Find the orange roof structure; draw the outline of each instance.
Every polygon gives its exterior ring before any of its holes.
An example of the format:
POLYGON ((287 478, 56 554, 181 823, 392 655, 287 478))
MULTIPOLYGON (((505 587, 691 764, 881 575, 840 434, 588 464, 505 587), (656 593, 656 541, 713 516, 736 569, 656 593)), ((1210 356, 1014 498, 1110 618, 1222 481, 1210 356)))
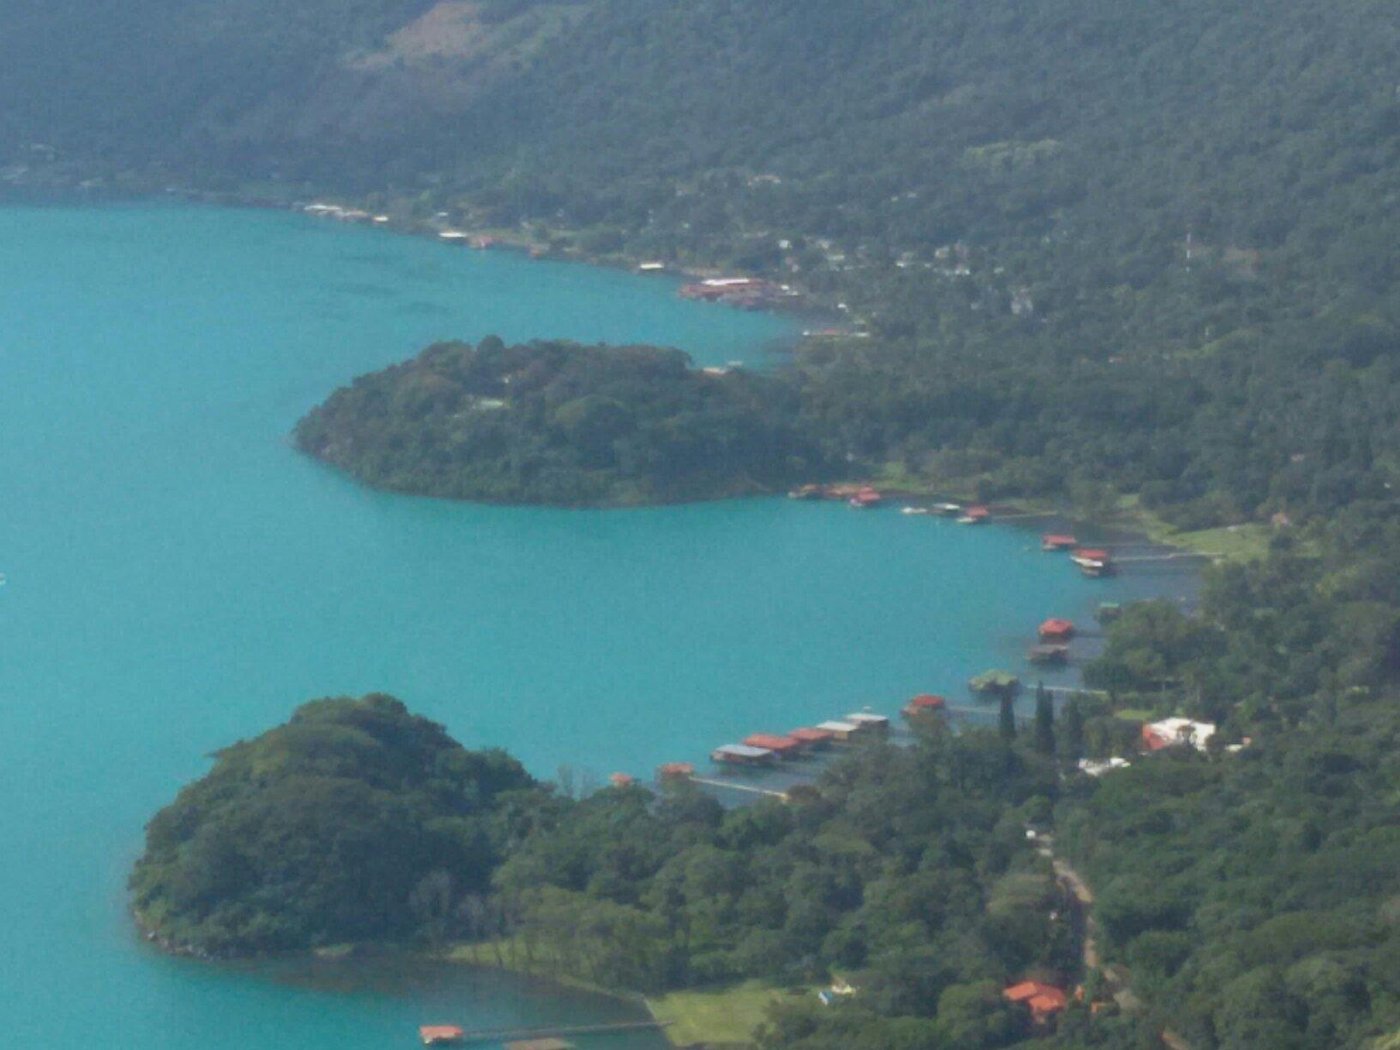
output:
POLYGON ((903 713, 907 718, 918 714, 935 712, 943 710, 946 706, 946 700, 941 696, 926 694, 922 694, 912 698, 903 708, 903 713))
POLYGON ((1062 618, 1051 618, 1044 621, 1039 625, 1038 634, 1042 640, 1058 640, 1067 639, 1073 636, 1075 632, 1075 626, 1072 621, 1062 618))
POLYGON ((1054 986, 1035 981, 1025 981, 1006 988, 1003 993, 1004 998, 1011 1002, 1026 1003, 1037 1021, 1045 1020, 1051 1015, 1063 1010, 1067 1004, 1068 998, 1064 990, 1054 986))
POLYGON ((635 778, 629 774, 622 772, 614 772, 609 776, 609 781, 612 786, 622 788, 630 786, 635 783, 635 778))

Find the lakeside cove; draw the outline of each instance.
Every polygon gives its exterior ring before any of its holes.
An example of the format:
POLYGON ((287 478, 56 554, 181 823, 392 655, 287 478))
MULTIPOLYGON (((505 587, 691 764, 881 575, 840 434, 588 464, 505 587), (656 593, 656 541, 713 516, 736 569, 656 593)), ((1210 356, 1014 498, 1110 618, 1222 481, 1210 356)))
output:
MULTIPOLYGON (((10 645, 0 676, 13 716, 0 782, 22 805, 0 873, 0 888, 34 905, 17 915, 0 1022, 16 1042, 80 1041, 97 1029, 151 1050, 285 1045, 287 1035, 349 1050, 401 1044, 432 1011, 480 1027, 614 1010, 535 982, 417 968, 375 976, 356 966, 321 965, 322 984, 272 964, 233 968, 161 956, 133 938, 123 906, 125 869, 146 817, 207 764, 200 756, 280 720, 296 698, 390 688, 473 744, 504 744, 542 775, 570 765, 578 779, 705 755, 712 746, 762 729, 801 725, 869 706, 888 711, 928 688, 958 691, 971 674, 1017 663, 1047 615, 1089 623, 1097 606, 1194 586, 1170 564, 1089 581, 1038 548, 1038 529, 975 527, 766 498, 602 513, 458 504, 370 492, 299 456, 280 439, 298 416, 334 386, 446 333, 532 338, 543 326, 577 338, 679 344, 703 364, 765 359, 767 345, 793 336, 785 319, 685 302, 659 282, 502 254, 443 251, 431 243, 280 214, 163 206, 0 210, 0 254, 12 279, 0 295, 10 382, 0 394, 8 428, 0 463, 13 485, 0 536, 7 577, 0 614, 10 645), (240 1017, 237 1028, 208 1025, 214 1015, 240 1017)), ((605 1045, 652 1050, 654 1034, 605 1045)))

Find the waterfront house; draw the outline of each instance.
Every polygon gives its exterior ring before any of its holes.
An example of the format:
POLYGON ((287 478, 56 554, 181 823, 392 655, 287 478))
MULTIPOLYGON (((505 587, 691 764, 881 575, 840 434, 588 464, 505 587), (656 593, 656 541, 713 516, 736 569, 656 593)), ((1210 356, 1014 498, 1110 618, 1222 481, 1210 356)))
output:
POLYGON ((1077 546, 1077 540, 1073 535, 1063 534, 1044 534, 1042 538, 1042 550, 1054 552, 1070 550, 1077 546))
POLYGON ((690 779, 694 776, 695 768, 693 764, 688 762, 671 762, 659 766, 656 773, 658 781, 677 781, 690 779))
POLYGON ((775 752, 770 749, 742 744, 727 744, 715 749, 711 754, 711 760, 718 764, 748 766, 762 766, 774 764, 777 757, 775 752))
POLYGON ((751 747, 769 750, 780 758, 795 758, 803 749, 801 742, 790 736, 760 733, 750 735, 744 739, 743 744, 751 747))
POLYGON ((840 742, 847 742, 859 733, 859 727, 848 721, 830 720, 819 724, 816 728, 831 734, 831 739, 840 742))
POLYGON ((944 713, 946 706, 946 701, 944 697, 930 694, 922 694, 912 698, 902 709, 903 716, 908 719, 944 713))
POLYGON ((819 750, 828 747, 834 739, 834 735, 831 731, 819 728, 805 727, 792 730, 787 736, 797 741, 806 750, 819 750))
POLYGON ((1060 618, 1051 618, 1044 621, 1039 625, 1038 634, 1041 641, 1049 643, 1061 643, 1069 641, 1075 635, 1075 626, 1071 620, 1060 618))
POLYGON ((844 721, 856 726, 859 732, 872 734, 884 733, 889 730, 889 717, 869 712, 856 712, 845 716, 844 721))

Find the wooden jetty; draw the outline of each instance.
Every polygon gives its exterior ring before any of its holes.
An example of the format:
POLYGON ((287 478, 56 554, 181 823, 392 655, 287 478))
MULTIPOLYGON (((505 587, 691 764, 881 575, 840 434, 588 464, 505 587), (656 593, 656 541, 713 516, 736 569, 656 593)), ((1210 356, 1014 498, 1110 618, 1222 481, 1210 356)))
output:
POLYGON ((690 777, 692 783, 721 789, 737 791, 777 798, 786 802, 788 796, 786 792, 768 788, 763 788, 741 783, 712 778, 690 777))
POLYGON ((656 1030, 665 1028, 672 1022, 649 1019, 644 1020, 576 1025, 559 1025, 522 1028, 505 1028, 462 1030, 456 1040, 457 1044, 486 1043, 502 1043, 559 1038, 567 1036, 618 1033, 630 1031, 656 1030))

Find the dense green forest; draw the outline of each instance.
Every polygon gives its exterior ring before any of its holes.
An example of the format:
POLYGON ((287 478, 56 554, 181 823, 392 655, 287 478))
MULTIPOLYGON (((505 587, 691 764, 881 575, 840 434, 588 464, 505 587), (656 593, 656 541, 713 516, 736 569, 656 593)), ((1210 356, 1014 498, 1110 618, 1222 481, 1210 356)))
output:
POLYGON ((650 347, 592 347, 544 341, 508 347, 494 336, 478 344, 437 343, 410 361, 361 378, 336 393, 297 424, 297 446, 379 487, 436 496, 493 501, 579 505, 638 504, 766 493, 824 471, 819 445, 796 425, 795 399, 785 383, 742 371, 695 371, 683 352, 650 347))
POLYGON ((522 831, 516 812, 538 786, 516 761, 498 751, 469 752, 449 738, 440 726, 409 714, 398 700, 372 694, 360 700, 321 700, 302 705, 287 724, 218 752, 214 768, 154 817, 147 828, 147 846, 130 879, 135 913, 146 935, 175 950, 224 955, 403 937, 432 926, 448 903, 449 891, 484 891, 501 854, 522 831))

